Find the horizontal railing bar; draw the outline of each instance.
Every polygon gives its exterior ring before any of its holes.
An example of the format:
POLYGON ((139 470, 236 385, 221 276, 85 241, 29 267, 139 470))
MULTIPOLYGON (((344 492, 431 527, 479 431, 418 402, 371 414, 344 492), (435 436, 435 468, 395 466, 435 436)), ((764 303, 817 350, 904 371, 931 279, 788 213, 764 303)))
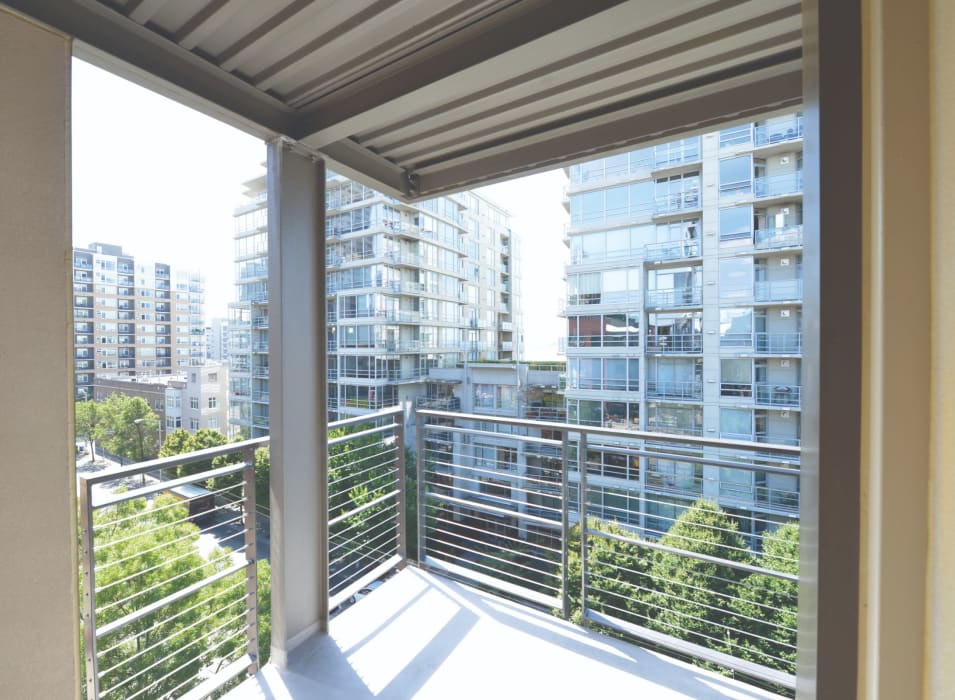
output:
POLYGON ((96 637, 101 638, 153 613, 166 606, 183 599, 197 592, 210 585, 238 572, 244 571, 248 565, 248 561, 235 565, 203 580, 170 594, 159 600, 102 626, 98 626, 96 630, 96 637))
POLYGON ((363 575, 350 584, 339 592, 329 597, 329 609, 334 609, 350 598, 355 593, 364 588, 390 570, 395 568, 403 561, 399 555, 395 554, 377 566, 371 571, 363 575))
POLYGON ((385 501, 394 497, 399 493, 397 489, 374 499, 353 510, 349 511, 329 520, 327 525, 331 526, 336 524, 341 521, 359 514, 385 501))
POLYGON ((160 481, 153 485, 143 487, 120 493, 114 493, 110 494, 91 506, 94 510, 154 494, 160 493, 180 486, 193 484, 200 481, 241 472, 248 465, 243 463, 215 468, 198 474, 165 481, 160 481))
POLYGON ((425 430, 433 432, 444 432, 468 435, 475 435, 487 438, 495 438, 508 439, 550 446, 559 446, 562 444, 560 440, 556 440, 521 434, 491 432, 477 428, 471 428, 434 424, 425 424, 425 430))
POLYGON ((586 618, 603 625, 625 632, 630 635, 693 658, 709 661, 715 664, 744 673, 745 675, 790 689, 795 690, 795 676, 779 671, 720 652, 690 642, 603 614, 588 608, 585 613, 586 618))
POLYGON ((427 555, 422 559, 422 564, 429 568, 447 573, 458 578, 468 579, 487 587, 499 590, 521 598, 529 600, 544 607, 553 608, 560 607, 560 599, 556 596, 550 596, 513 584, 497 579, 492 576, 472 571, 464 567, 427 555))
POLYGON ((651 549, 672 554, 679 557, 684 557, 731 568, 753 574, 759 574, 778 579, 794 582, 798 582, 798 575, 777 571, 740 562, 736 562, 705 554, 683 550, 647 540, 638 540, 621 535, 606 532, 585 527, 585 533, 589 536, 594 535, 632 545, 651 549))
POLYGON ((238 659, 230 663, 226 667, 191 690, 180 696, 179 700, 203 700, 237 676, 253 666, 257 662, 251 656, 245 654, 238 659))
POLYGON ((82 474, 78 475, 81 480, 89 485, 93 485, 131 476, 212 459, 216 457, 243 451, 249 448, 257 448, 267 446, 270 438, 267 436, 213 447, 197 451, 164 457, 138 463, 117 470, 95 474, 82 474))
POLYGON ((327 427, 329 431, 341 428, 376 420, 376 419, 402 413, 404 409, 401 405, 384 409, 371 413, 344 419, 328 423, 327 427))
MULTIPOLYGON (((519 512, 505 508, 488 505, 480 502, 463 499, 451 496, 439 495, 429 491, 425 491, 425 496, 438 500, 493 514, 500 515, 511 518, 512 517, 540 524, 552 525, 554 521, 528 514, 519 512)), ((486 496, 489 498, 495 498, 492 496, 486 496)))
MULTIPOLYGON (((394 429, 399 424, 395 423, 390 423, 379 426, 376 426, 371 428, 351 433, 334 438, 328 440, 328 446, 333 447, 360 438, 384 432, 388 432, 394 429)), ((375 447, 375 445, 363 445, 358 449, 370 449, 375 447)), ((392 449, 390 446, 385 449, 392 449)))
POLYGON ((664 442, 677 442, 702 447, 717 447, 739 449, 745 451, 767 451, 790 455, 799 455, 801 451, 800 447, 761 443, 757 444, 740 441, 643 431, 627 431, 565 423, 549 422, 487 415, 467 414, 426 409, 416 411, 419 416, 448 419, 457 422, 465 420, 487 423, 498 423, 522 427, 549 430, 559 430, 574 433, 582 433, 626 439, 641 439, 664 442))

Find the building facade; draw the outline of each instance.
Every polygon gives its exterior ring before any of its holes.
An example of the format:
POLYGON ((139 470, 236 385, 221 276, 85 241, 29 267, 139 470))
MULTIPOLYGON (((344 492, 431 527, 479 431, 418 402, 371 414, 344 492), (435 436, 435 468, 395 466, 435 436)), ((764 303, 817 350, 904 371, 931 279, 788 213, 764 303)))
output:
POLYGON ((228 354, 229 335, 228 318, 217 317, 212 319, 209 324, 205 327, 206 341, 206 358, 215 362, 223 362, 227 360, 228 354))
POLYGON ((148 262, 126 253, 117 245, 94 243, 86 248, 73 248, 73 327, 76 399, 81 400, 92 398, 92 385, 100 378, 110 376, 140 377, 171 374, 204 363, 205 357, 203 277, 196 271, 179 269, 166 263, 148 262))
MULTIPOLYGON (((483 197, 469 192, 406 205, 342 176, 330 172, 327 182, 326 249, 330 419, 358 415, 401 403, 410 404, 429 393, 427 379, 431 368, 456 367, 467 361, 509 361, 520 357, 519 258, 517 237, 509 230, 507 213, 483 197)), ((230 423, 235 431, 255 436, 268 434, 268 294, 267 207, 264 176, 245 183, 249 202, 235 210, 236 301, 230 305, 230 423)))
MULTIPOLYGON (((567 412, 570 423, 796 446, 800 441, 802 322, 802 117, 792 114, 586 162, 569 168, 567 207, 572 218, 565 239, 571 254, 567 275, 565 351, 568 365, 567 412)), ((619 471, 596 469, 595 485, 603 485, 607 512, 627 501, 632 525, 651 533, 662 530, 691 502, 701 497, 715 500, 755 534, 777 522, 799 517, 799 475, 715 467, 643 458, 643 467, 621 479, 619 471)), ((602 464, 600 454, 587 459, 602 464)))

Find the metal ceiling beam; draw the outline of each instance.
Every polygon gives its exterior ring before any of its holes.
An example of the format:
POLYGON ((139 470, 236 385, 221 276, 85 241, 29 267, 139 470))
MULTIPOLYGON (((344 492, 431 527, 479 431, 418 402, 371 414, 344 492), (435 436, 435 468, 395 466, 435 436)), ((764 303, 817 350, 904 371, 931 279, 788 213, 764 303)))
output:
POLYGON ((289 135, 294 129, 295 113, 279 101, 123 15, 94 0, 2 0, 12 9, 73 37, 76 41, 74 54, 250 133, 266 138, 275 135, 289 135))
MULTIPOLYGON (((406 171, 393 163, 348 139, 333 144, 329 144, 321 149, 321 153, 329 162, 331 170, 367 184, 388 195, 405 200, 413 198, 414 194, 413 183, 406 171)), ((302 142, 307 146, 307 141, 302 142)))
POLYGON ((321 100, 317 108, 305 114, 294 137, 323 145, 339 141, 374 125, 374 115, 390 102, 474 67, 485 61, 517 48, 618 5, 626 0, 589 0, 585 2, 566 0, 548 3, 546 9, 540 2, 524 1, 501 11, 492 26, 488 23, 480 23, 459 33, 457 41, 426 47, 387 69, 377 71, 366 79, 355 81, 348 91, 340 96, 330 95, 321 100))
POLYGON ((652 141, 661 141, 693 131, 700 132, 734 120, 738 121, 783 108, 797 108, 802 102, 801 84, 802 78, 801 65, 797 62, 789 70, 770 77, 740 81, 733 85, 699 91, 682 99, 661 100, 660 107, 630 111, 615 118, 602 118, 571 124, 559 129, 546 129, 538 136, 528 136, 522 141, 497 144, 483 153, 475 153, 414 171, 411 176, 417 183, 417 198, 423 198, 559 167, 613 150, 624 150, 631 146, 652 141))

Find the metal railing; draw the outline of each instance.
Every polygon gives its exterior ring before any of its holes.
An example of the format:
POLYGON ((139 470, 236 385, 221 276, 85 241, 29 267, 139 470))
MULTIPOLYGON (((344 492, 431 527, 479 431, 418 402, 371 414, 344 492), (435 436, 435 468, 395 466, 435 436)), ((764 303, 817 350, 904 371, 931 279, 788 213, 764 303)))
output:
POLYGON ((258 663, 254 450, 267 441, 251 440, 188 454, 144 462, 123 469, 79 474, 84 652, 87 697, 92 699, 180 697, 189 691, 210 693, 244 672, 255 673, 258 663), (212 537, 217 544, 207 555, 199 552, 200 535, 212 537), (233 462, 213 469, 212 460, 233 462))
POLYGON ((702 352, 703 338, 702 333, 666 334, 647 334, 646 341, 646 348, 648 353, 684 353, 693 354, 702 352))
POLYGON ((755 383, 755 403, 758 405, 764 405, 776 407, 799 407, 801 402, 801 386, 795 385, 786 385, 769 382, 767 383, 755 383))
POLYGON ((407 557, 404 432, 402 407, 329 423, 328 514, 329 609, 337 608, 370 583, 395 569, 407 557))
POLYGON ((803 227, 801 224, 775 229, 761 229, 754 231, 753 242, 754 249, 763 250, 781 248, 803 246, 803 227))
MULTIPOLYGON (((767 529, 768 517, 738 509, 731 518, 710 501, 694 499, 710 490, 720 491, 722 471, 798 478, 798 448, 667 435, 433 411, 417 411, 418 496, 418 552, 422 566, 531 603, 606 626, 643 641, 780 687, 794 688, 798 554, 780 530, 779 540, 767 529), (658 465, 683 464, 685 476, 658 465), (725 448, 752 458, 723 458, 725 448)), ((749 509, 764 504, 797 515, 798 492, 758 485, 750 489, 749 509)))

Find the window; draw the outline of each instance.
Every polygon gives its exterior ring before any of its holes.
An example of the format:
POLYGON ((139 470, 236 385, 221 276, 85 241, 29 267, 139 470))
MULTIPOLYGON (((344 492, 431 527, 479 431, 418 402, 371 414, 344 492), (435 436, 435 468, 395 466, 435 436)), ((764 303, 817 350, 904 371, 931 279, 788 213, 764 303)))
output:
POLYGON ((210 373, 207 378, 208 382, 212 383, 218 381, 218 374, 216 373, 210 373))
POLYGON ((217 408, 217 397, 213 396, 209 396, 211 397, 208 397, 207 404, 209 409, 213 409, 217 408))
POLYGON ((213 416, 208 418, 208 429, 218 429, 218 422, 217 417, 213 416))
POLYGON ((199 428, 199 420, 196 418, 191 418, 190 421, 190 431, 194 432, 198 430, 199 428))
POLYGON ((191 396, 193 397, 190 397, 190 408, 193 409, 198 410, 199 408, 199 397, 195 396, 191 396))
POLYGON ((720 241, 726 241, 751 238, 754 219, 752 207, 747 206, 720 208, 720 241))
POLYGON ((731 196, 752 193, 752 174, 753 168, 751 156, 746 155, 720 161, 720 196, 731 196))

